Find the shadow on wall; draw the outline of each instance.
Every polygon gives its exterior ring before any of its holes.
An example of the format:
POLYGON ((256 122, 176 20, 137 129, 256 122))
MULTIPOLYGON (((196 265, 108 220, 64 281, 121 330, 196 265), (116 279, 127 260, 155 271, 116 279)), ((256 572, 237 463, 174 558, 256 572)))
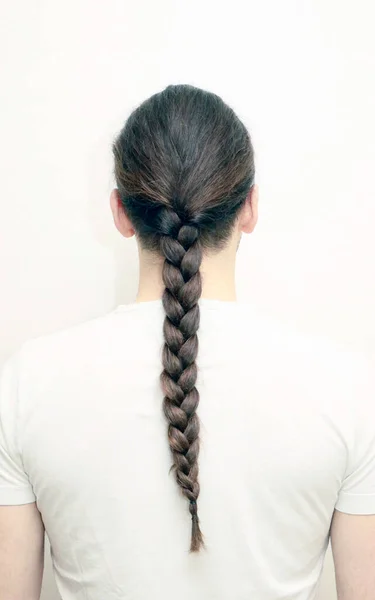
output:
MULTIPOLYGON (((91 230, 96 242, 106 249, 112 258, 114 272, 113 285, 113 306, 130 303, 135 300, 138 284, 138 256, 136 243, 134 239, 126 240, 117 232, 113 223, 109 202, 110 193, 115 185, 113 173, 113 163, 111 147, 114 135, 104 136, 91 145, 88 161, 87 175, 86 179, 88 187, 87 195, 88 199, 87 213, 91 230)), ((117 130, 114 125, 113 132, 117 130)))
POLYGON ((45 542, 45 564, 43 578, 42 591, 40 600, 62 600, 59 594, 56 586, 52 569, 52 564, 50 554, 50 547, 47 536, 45 542))

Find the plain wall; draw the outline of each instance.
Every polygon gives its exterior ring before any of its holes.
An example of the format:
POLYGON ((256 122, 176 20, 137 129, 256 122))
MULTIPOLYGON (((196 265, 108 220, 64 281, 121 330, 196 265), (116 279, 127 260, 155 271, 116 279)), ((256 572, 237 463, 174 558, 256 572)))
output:
MULTIPOLYGON (((25 339, 56 330, 103 313, 134 298, 137 282, 136 247, 115 235, 107 202, 112 183, 110 142, 132 108, 149 95, 170 83, 187 82, 216 92, 232 105, 250 128, 256 150, 257 180, 260 186, 260 221, 256 233, 242 242, 239 254, 238 277, 239 296, 307 332, 317 332, 371 353, 375 351, 374 203, 375 122, 374 118, 375 70, 373 26, 375 11, 372 1, 314 0, 205 1, 141 0, 47 0, 2 2, 0 42, 1 57, 0 254, 0 361, 17 349, 25 339)), ((334 600, 332 557, 328 556, 321 595, 324 600, 334 600)), ((57 599, 47 563, 43 600, 57 599)))

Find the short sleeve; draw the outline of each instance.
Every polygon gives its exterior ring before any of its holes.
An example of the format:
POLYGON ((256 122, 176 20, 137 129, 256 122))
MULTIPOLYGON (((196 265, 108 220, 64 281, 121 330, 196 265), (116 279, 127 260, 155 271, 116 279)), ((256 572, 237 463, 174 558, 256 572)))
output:
POLYGON ((347 471, 340 490, 335 508, 340 511, 350 514, 368 515, 375 514, 375 387, 374 366, 366 363, 367 368, 360 370, 360 383, 357 389, 357 397, 354 398, 352 416, 353 434, 349 445, 347 471))
POLYGON ((18 423, 18 357, 16 356, 8 360, 2 368, 0 375, 0 505, 19 505, 35 502, 35 497, 31 485, 22 465, 22 459, 18 445, 17 435, 18 423))

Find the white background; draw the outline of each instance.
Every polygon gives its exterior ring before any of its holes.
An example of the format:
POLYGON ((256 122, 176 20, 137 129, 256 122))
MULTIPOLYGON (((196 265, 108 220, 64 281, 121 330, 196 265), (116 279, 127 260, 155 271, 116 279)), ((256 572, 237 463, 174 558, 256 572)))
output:
MULTIPOLYGON (((170 83, 187 82, 216 92, 232 105, 250 128, 256 150, 258 181, 261 191, 260 222, 256 233, 241 245, 238 270, 239 295, 305 331, 315 331, 371 353, 375 352, 375 288, 374 265, 375 181, 374 170, 375 146, 375 54, 373 30, 375 10, 372 0, 262 0, 254 1, 174 0, 33 0, 3 1, 1 7, 0 208, 0 361, 17 349, 24 339, 48 332, 106 312, 116 304, 134 300, 137 275, 134 243, 119 240, 112 227, 107 200, 112 184, 110 142, 132 108, 149 95, 170 83)), ((324 600, 335 598, 330 556, 321 594, 324 600)), ((43 600, 56 599, 48 562, 43 600)))

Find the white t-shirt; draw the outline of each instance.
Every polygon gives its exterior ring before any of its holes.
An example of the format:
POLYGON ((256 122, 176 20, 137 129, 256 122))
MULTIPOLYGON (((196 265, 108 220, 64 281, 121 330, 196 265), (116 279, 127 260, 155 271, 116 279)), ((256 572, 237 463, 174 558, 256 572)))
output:
POLYGON ((0 409, 0 504, 21 504, 37 501, 51 544, 56 581, 63 600, 250 600, 309 600, 314 599, 328 541, 330 523, 334 509, 355 514, 375 514, 375 402, 371 370, 362 356, 333 347, 329 342, 302 336, 240 304, 201 301, 199 376, 201 434, 199 515, 207 549, 198 554, 189 554, 191 523, 187 501, 180 493, 170 469, 171 463, 160 386, 163 311, 161 301, 120 307, 107 316, 54 335, 28 342, 5 366, 2 375, 0 409))

